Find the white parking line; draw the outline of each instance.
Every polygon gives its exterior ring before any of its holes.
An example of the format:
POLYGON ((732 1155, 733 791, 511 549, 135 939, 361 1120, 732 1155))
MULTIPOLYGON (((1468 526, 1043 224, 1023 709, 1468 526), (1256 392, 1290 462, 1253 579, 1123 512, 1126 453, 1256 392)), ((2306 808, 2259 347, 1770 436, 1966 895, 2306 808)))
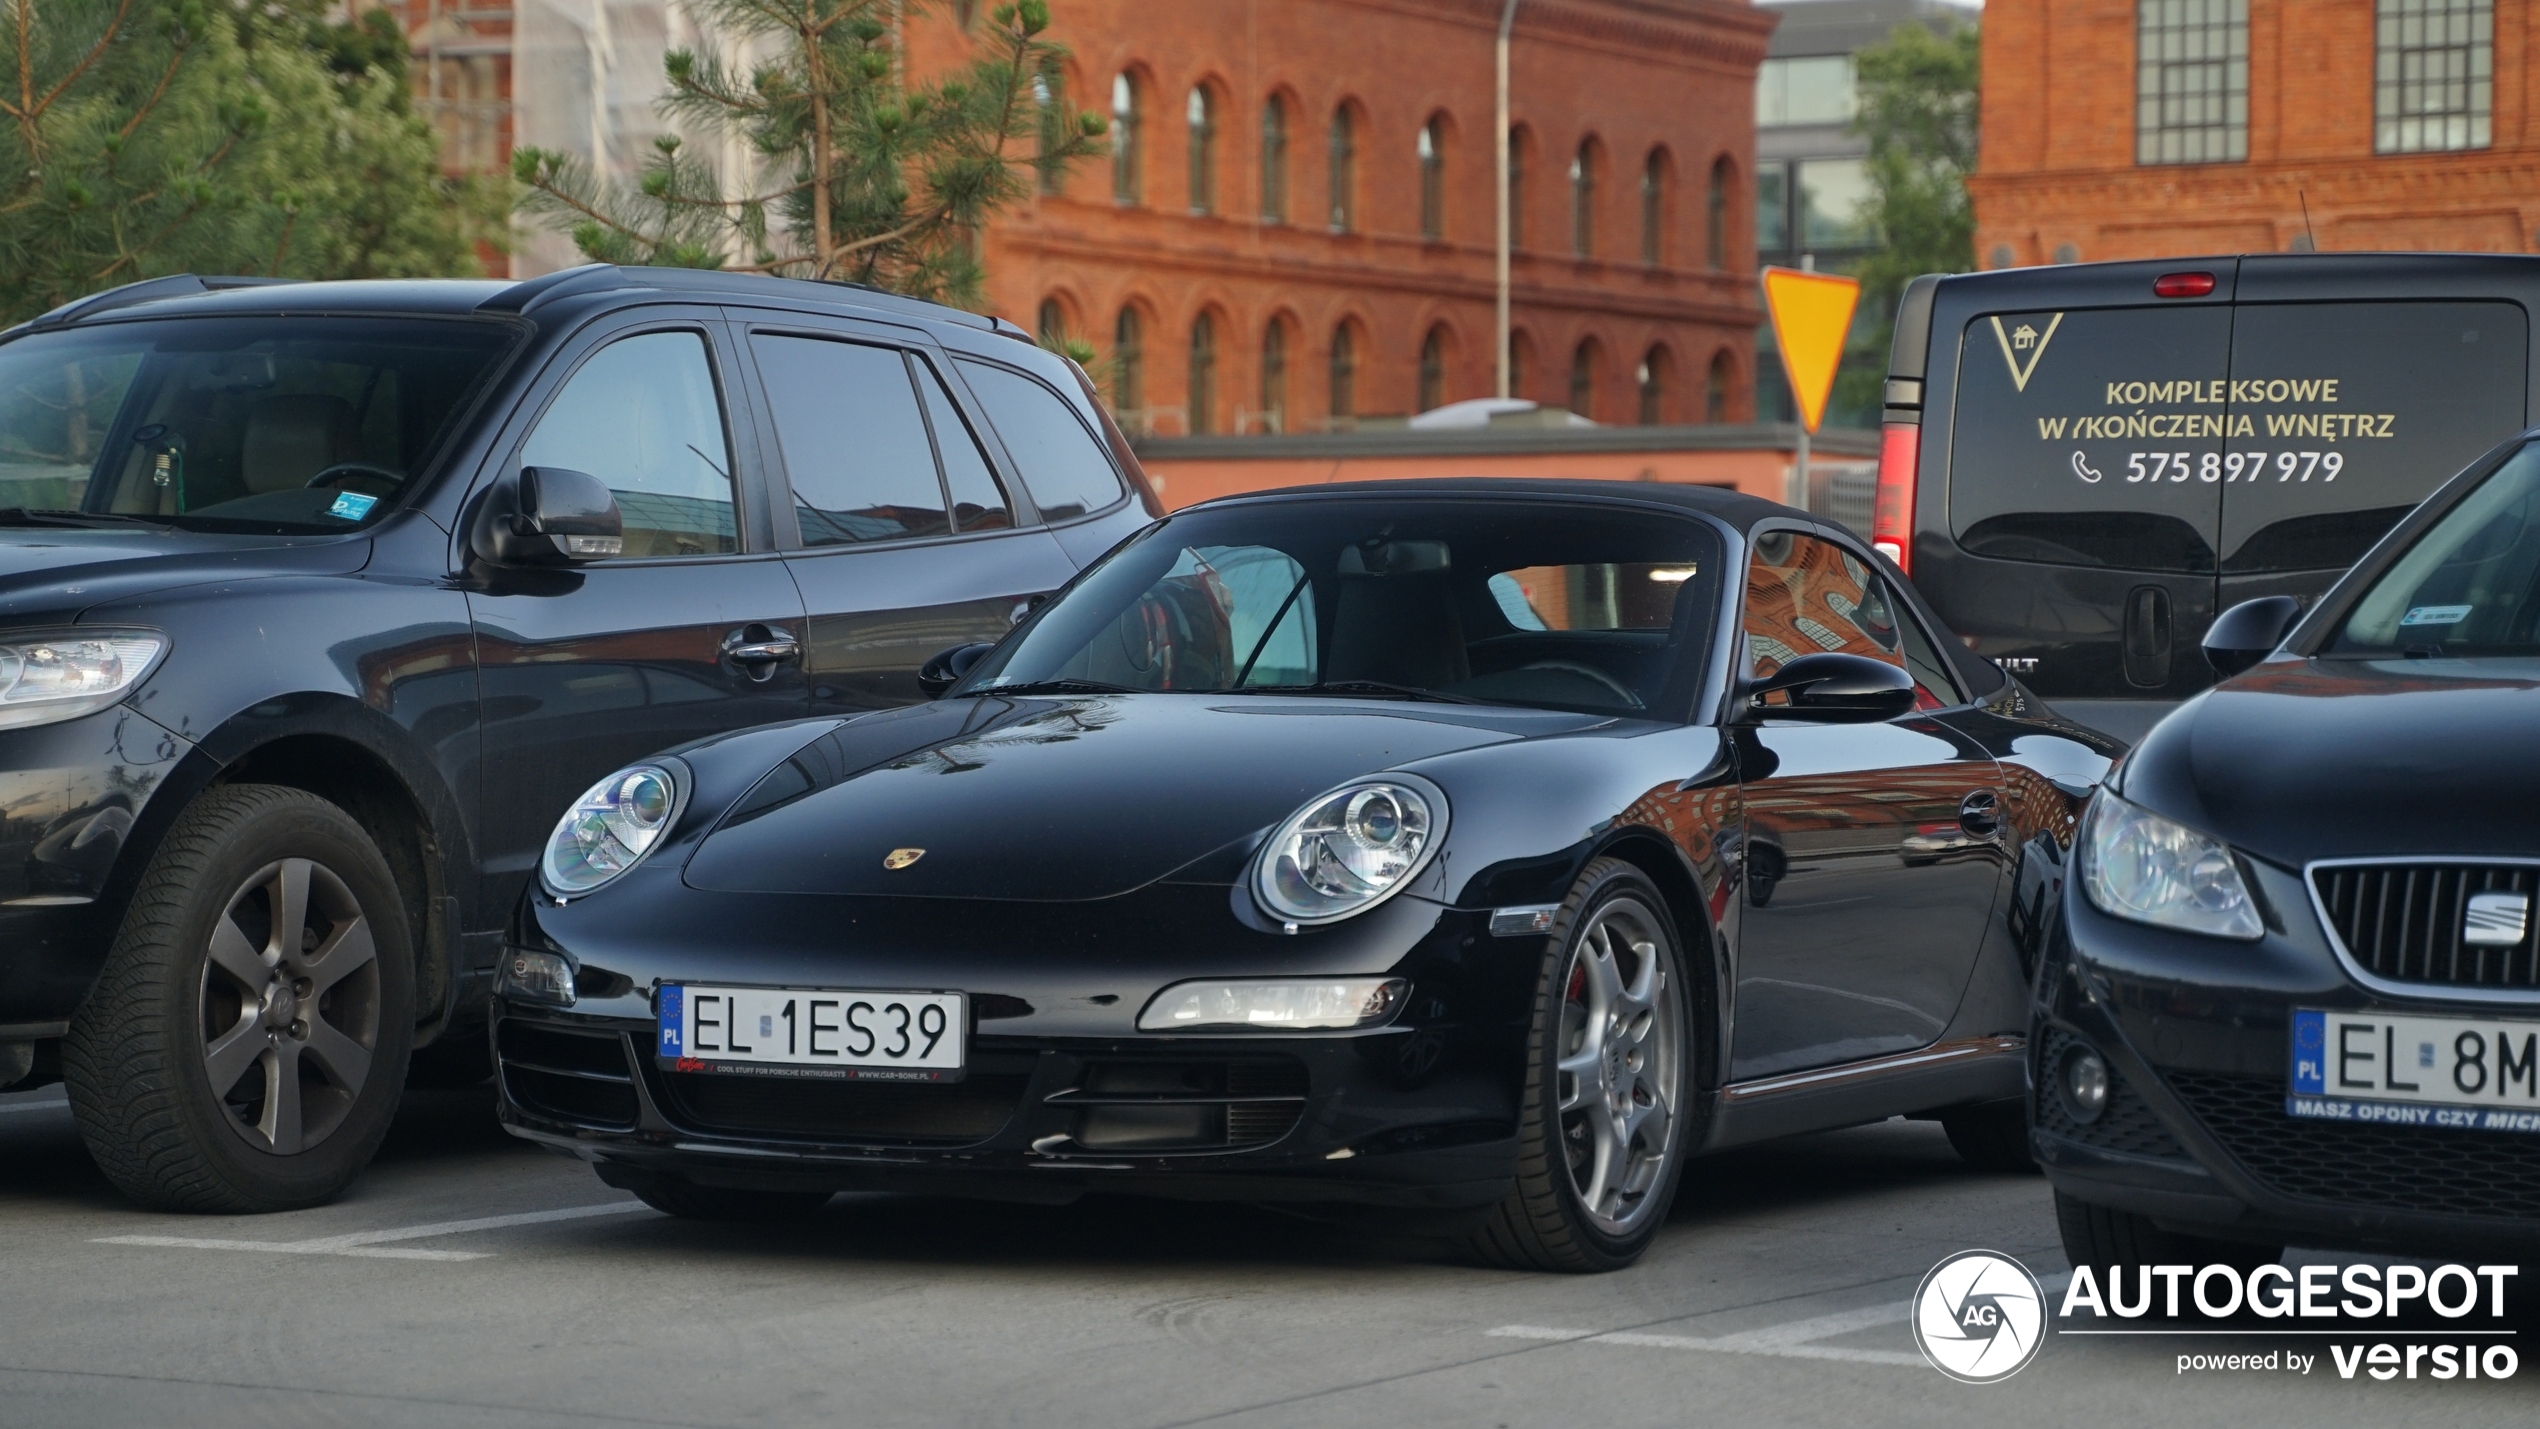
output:
POLYGON ((19 1113, 47 1112, 68 1109, 67 1094, 42 1100, 10 1103, 0 1106, 0 1115, 19 1113))
MULTIPOLYGON (((1699 1351, 1717 1353, 1922 1367, 1928 1362, 1917 1353, 1824 1345, 1815 1342, 1885 1325, 1905 1323, 1911 1316, 1911 1302, 1892 1302, 1713 1337, 1507 1325, 1485 1331, 1488 1336, 1513 1339, 1699 1351)), ((2042 1287, 2051 1297, 2070 1279, 2069 1273, 2044 1277, 2042 1287)))
POLYGON ((129 1235, 98 1238, 91 1243, 151 1247, 437 1261, 464 1261, 491 1257, 491 1253, 399 1248, 387 1243, 527 1225, 648 1211, 643 1202, 631 1200, 544 1211, 485 1217, 284 1242, 273 1242, 153 1235, 129 1235))

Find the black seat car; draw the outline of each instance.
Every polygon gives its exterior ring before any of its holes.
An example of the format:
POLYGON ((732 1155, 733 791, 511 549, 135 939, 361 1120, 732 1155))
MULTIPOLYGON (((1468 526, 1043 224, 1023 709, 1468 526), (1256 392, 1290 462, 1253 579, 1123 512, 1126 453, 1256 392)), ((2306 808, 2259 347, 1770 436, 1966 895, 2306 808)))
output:
POLYGON ((2064 712, 2129 739, 2212 680, 2197 645, 2217 611, 2262 595, 2314 598, 2436 485, 2532 419, 2532 305, 2540 299, 2540 258, 2465 254, 2258 254, 2165 262, 2073 265, 1918 279, 1902 298, 1890 364, 1875 538, 1978 654, 2001 662, 2064 712))
POLYGON ((917 699, 922 658, 954 642, 992 638, 1157 511, 1136 465, 1077 370, 1002 322, 847 286, 698 272, 587 267, 525 282, 273 284, 179 276, 69 304, 0 337, 0 1086, 63 1078, 90 1149, 115 1183, 145 1201, 208 1210, 267 1210, 325 1198, 361 1168, 382 1135, 416 1047, 433 1076, 483 1074, 486 990, 502 934, 556 818, 595 777, 659 747, 771 720, 860 712, 917 699))
POLYGON ((2078 871, 2037 992, 2035 1144, 2055 1187, 2065 1244, 2075 1265, 2267 1260, 2285 1242, 2413 1253, 2540 1247, 2540 818, 2540 431, 2500 448, 2439 490, 2307 613, 2281 595, 2238 606, 2216 621, 2207 648, 2228 680, 2159 723, 2094 799, 2077 842, 2078 871))

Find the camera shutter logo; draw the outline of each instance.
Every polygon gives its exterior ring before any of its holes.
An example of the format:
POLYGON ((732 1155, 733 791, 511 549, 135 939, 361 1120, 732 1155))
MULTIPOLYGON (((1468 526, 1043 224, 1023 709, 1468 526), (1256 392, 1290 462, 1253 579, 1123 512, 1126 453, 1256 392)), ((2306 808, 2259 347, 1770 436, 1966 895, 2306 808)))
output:
POLYGON ((1954 1380, 1974 1384, 1994 1383, 2018 1373, 2037 1355, 2046 1331, 2046 1295, 2038 1279, 2019 1261, 1992 1251, 1974 1250, 1958 1253, 1935 1266, 1918 1286, 1911 1305, 1911 1322, 1917 1346, 1932 1365, 1954 1380))
POLYGON ((2488 892, 2473 895, 2468 899, 2463 918, 2463 942, 2479 946, 2514 946, 2523 942, 2527 934, 2530 902, 2528 895, 2510 892, 2488 892))

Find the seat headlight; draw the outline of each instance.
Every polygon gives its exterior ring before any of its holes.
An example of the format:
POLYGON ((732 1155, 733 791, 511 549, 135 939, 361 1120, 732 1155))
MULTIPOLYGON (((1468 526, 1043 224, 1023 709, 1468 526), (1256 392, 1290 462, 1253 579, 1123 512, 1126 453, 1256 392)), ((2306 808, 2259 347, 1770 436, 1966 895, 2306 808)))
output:
POLYGON ((1256 898, 1272 916, 1301 925, 1330 923, 1363 912, 1408 884, 1440 847, 1446 829, 1447 805, 1443 793, 1425 779, 1399 774, 1357 781, 1316 797, 1279 826, 1263 847, 1254 865, 1253 887, 1256 898))
POLYGON ((2263 936, 2264 924, 2229 848, 2220 842, 2117 797, 2102 788, 2094 799, 2081 840, 2081 875, 2084 889, 2094 907, 2109 915, 2148 924, 2218 937, 2251 940, 2263 936))
POLYGON ((549 891, 562 897, 588 893, 621 876, 652 851, 673 824, 685 801, 686 783, 676 761, 658 760, 634 765, 611 774, 583 794, 559 822, 547 842, 541 863, 541 874, 549 891))
POLYGON ((166 635, 140 630, 85 630, 48 636, 0 637, 0 730, 64 721, 107 708, 122 700, 157 663, 169 646, 166 635))

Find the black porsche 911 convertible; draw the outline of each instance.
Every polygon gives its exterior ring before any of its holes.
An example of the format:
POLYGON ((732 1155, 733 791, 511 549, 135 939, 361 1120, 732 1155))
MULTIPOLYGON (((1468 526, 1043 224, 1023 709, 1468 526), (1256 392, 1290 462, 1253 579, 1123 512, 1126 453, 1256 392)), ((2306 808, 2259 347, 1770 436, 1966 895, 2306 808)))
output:
POLYGON ((2021 1167, 2026 975, 2080 804, 2116 751, 1956 647, 1892 571, 1843 529, 1750 497, 1682 487, 1496 480, 1387 483, 1223 499, 1164 518, 1111 553, 1002 640, 937 657, 935 702, 861 717, 774 725, 684 746, 609 776, 559 823, 503 964, 495 1031, 506 1123, 676 1215, 753 1219, 812 1209, 843 1188, 1062 1201, 1090 1191, 1401 1207, 1500 1264, 1589 1271, 1628 1264, 1654 1235, 1689 1159, 1724 1146, 1904 1114, 1939 1118, 1970 1160, 2021 1167))

